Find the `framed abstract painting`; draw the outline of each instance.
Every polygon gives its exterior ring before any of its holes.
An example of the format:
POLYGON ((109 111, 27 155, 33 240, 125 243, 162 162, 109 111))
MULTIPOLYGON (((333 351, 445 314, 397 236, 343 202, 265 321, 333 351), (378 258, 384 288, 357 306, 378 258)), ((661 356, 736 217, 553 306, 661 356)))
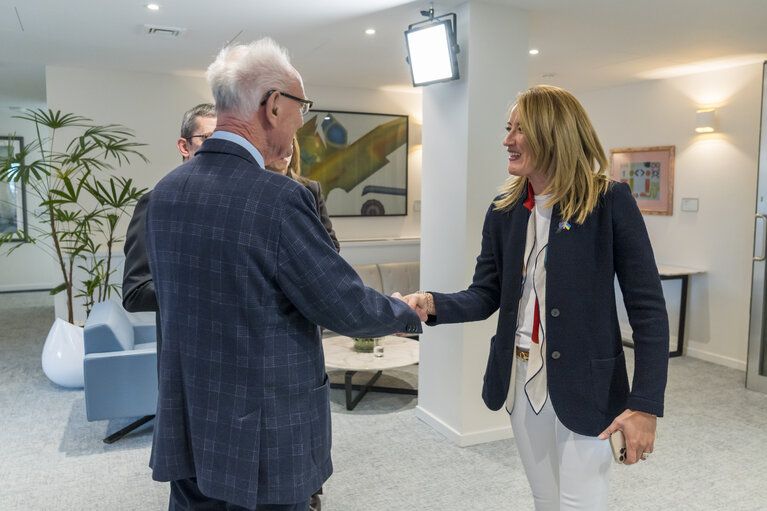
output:
POLYGON ((643 214, 666 215, 673 215, 673 194, 675 146, 658 146, 639 148, 623 148, 611 150, 611 173, 614 180, 627 183, 630 187, 640 210, 643 214))
POLYGON ((330 216, 391 216, 407 214, 408 142, 408 116, 397 115, 320 110, 312 110, 305 117, 305 122, 296 134, 300 149, 301 173, 306 178, 320 182, 330 216))

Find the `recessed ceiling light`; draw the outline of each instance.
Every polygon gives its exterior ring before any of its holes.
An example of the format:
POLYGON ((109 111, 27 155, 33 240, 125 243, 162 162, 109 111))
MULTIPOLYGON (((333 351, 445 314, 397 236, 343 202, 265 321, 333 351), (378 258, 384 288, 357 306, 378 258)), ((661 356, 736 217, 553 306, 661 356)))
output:
POLYGON ((529 52, 530 55, 537 55, 539 54, 539 50, 537 49, 530 49, 529 52))
POLYGON ((369 28, 365 30, 365 34, 370 35, 374 35, 376 32, 377 31, 373 28, 369 28))
POLYGON ((154 11, 158 11, 159 9, 159 4, 155 3, 150 3, 146 5, 147 9, 154 11))

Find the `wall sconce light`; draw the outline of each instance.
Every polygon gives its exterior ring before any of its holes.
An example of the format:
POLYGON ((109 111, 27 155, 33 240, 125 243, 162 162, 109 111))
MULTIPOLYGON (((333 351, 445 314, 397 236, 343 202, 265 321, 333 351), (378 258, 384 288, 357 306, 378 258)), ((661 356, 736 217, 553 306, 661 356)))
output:
POLYGON ((716 110, 712 108, 700 109, 696 110, 696 126, 695 131, 698 133, 711 133, 716 131, 715 120, 716 122, 716 110))
POLYGON ((412 80, 414 86, 421 86, 458 79, 459 75, 457 56, 460 50, 457 40, 457 25, 455 13, 450 13, 435 17, 433 7, 426 11, 421 11, 422 16, 427 16, 427 20, 411 24, 405 32, 408 55, 406 59, 410 66, 412 80))

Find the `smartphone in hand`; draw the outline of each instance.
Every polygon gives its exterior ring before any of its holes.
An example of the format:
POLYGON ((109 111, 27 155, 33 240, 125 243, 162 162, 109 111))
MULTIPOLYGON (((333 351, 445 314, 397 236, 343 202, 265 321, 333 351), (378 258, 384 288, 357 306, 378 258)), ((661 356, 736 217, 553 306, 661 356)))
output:
POLYGON ((626 448, 625 438, 621 430, 616 430, 610 435, 609 440, 613 455, 616 463, 623 464, 626 459, 627 453, 626 448))

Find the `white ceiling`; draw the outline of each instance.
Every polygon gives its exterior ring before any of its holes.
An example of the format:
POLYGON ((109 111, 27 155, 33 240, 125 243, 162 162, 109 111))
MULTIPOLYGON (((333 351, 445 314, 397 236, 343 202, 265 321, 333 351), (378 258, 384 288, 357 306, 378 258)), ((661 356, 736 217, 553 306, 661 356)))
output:
MULTIPOLYGON (((306 84, 359 87, 410 86, 403 32, 409 24, 423 19, 418 11, 429 7, 429 2, 399 0, 158 0, 160 11, 149 11, 144 0, 0 0, 0 95, 23 97, 39 93, 43 66, 55 65, 201 74, 220 48, 240 32, 236 40, 243 43, 269 34, 288 49, 306 84), (146 24, 186 29, 179 38, 145 35, 146 24), (378 31, 373 37, 363 34, 370 26, 378 31)), ((767 0, 491 0, 529 11, 530 46, 540 49, 540 55, 530 57, 529 83, 550 83, 574 90, 591 90, 682 71, 679 66, 708 63, 715 67, 767 59, 767 0)), ((453 10, 463 1, 445 0, 433 4, 438 15, 453 10)))

